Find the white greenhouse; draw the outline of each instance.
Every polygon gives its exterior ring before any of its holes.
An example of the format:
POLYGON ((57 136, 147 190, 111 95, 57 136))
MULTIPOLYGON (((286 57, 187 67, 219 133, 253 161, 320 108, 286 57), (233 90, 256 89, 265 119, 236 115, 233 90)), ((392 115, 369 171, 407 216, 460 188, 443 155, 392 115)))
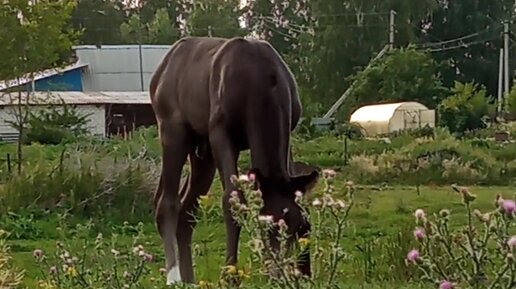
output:
POLYGON ((425 105, 417 102, 401 102, 397 103, 392 103, 363 106, 356 110, 350 117, 350 122, 358 125, 362 128, 364 135, 371 137, 409 129, 421 128, 426 126, 435 127, 435 111, 427 108, 425 105))

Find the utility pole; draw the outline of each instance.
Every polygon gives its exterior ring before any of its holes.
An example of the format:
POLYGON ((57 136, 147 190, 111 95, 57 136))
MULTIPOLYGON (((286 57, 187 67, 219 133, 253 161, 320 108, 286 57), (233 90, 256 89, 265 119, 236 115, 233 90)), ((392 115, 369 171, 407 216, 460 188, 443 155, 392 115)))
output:
POLYGON ((507 112, 507 105, 509 90, 509 21, 505 19, 504 24, 504 81, 505 99, 504 104, 505 102, 505 109, 507 112))
POLYGON ((391 49, 391 51, 394 47, 394 43, 395 27, 395 17, 396 13, 394 10, 390 10, 390 14, 389 29, 389 49, 391 49))
POLYGON ((210 24, 208 27, 208 36, 211 37, 212 37, 212 27, 210 24))
POLYGON ((500 49, 499 59, 498 88, 498 107, 497 105, 498 116, 500 117, 502 116, 503 100, 503 83, 504 73, 503 75, 504 69, 504 48, 500 49))

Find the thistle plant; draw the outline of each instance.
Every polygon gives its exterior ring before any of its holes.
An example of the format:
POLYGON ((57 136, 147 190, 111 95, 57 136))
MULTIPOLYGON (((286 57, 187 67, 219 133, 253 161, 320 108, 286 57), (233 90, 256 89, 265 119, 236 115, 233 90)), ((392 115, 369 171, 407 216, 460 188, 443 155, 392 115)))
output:
MULTIPOLYGON (((142 235, 142 227, 140 223, 138 232, 133 238, 132 245, 120 246, 115 233, 107 241, 100 232, 91 244, 88 237, 84 238, 84 244, 81 250, 77 250, 58 240, 56 248, 54 254, 48 254, 40 249, 34 250, 33 255, 40 268, 41 275, 39 283, 41 288, 115 288, 119 289, 142 288, 144 277, 149 277, 150 272, 149 265, 154 259, 153 255, 147 252, 139 242, 142 235)), ((77 235, 89 234, 90 226, 78 226, 77 235)), ((159 282, 155 278, 150 277, 147 285, 159 282)))
POLYGON ((249 235, 250 239, 248 244, 251 254, 248 269, 253 275, 232 266, 226 267, 222 275, 222 286, 235 285, 241 285, 244 279, 257 276, 267 276, 267 285, 273 288, 287 288, 291 289, 304 288, 325 288, 338 287, 336 278, 339 274, 339 265, 347 256, 341 245, 341 241, 347 222, 347 218, 353 205, 353 182, 346 183, 346 191, 343 199, 336 199, 332 196, 335 192, 334 183, 335 171, 326 169, 323 173, 324 181, 324 189, 321 197, 311 200, 300 192, 296 193, 296 203, 304 210, 305 216, 315 221, 311 228, 311 238, 300 238, 293 244, 289 244, 288 226, 283 219, 276 220, 271 216, 260 214, 263 204, 262 193, 258 190, 253 189, 254 175, 247 176, 233 177, 232 180, 239 190, 243 192, 243 202, 236 191, 231 196, 230 203, 234 218, 249 235), (314 278, 305 277, 297 268, 298 257, 306 250, 315 251, 312 260, 317 260, 312 265, 314 278), (274 250, 269 238, 272 229, 276 229, 276 239, 279 244, 278 250, 274 250), (326 230, 326 221, 333 224, 330 230, 326 230), (312 209, 311 216, 308 216, 308 209, 312 209))
POLYGON ((444 209, 430 218, 423 209, 417 209, 414 214, 417 226, 414 232, 414 236, 419 243, 419 247, 411 250, 406 257, 407 263, 418 267, 422 274, 421 280, 438 284, 440 289, 467 288, 507 289, 516 287, 516 264, 513 259, 516 252, 516 237, 514 230, 514 220, 516 209, 514 200, 506 200, 497 194, 494 204, 494 209, 488 212, 483 212, 470 206, 477 197, 467 188, 454 185, 452 187, 462 198, 466 211, 466 225, 452 233, 450 226, 451 215, 449 210, 444 209))
POLYGON ((19 288, 22 282, 24 275, 24 271, 17 269, 12 263, 12 258, 10 254, 10 249, 6 242, 8 235, 6 231, 0 229, 0 288, 10 289, 19 288))

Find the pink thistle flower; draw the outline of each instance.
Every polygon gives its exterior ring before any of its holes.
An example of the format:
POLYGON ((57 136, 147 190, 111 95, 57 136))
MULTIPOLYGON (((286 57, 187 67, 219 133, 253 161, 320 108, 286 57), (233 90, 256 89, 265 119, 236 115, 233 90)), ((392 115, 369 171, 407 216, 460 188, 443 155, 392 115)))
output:
POLYGON ((295 193, 295 197, 298 198, 302 198, 303 197, 303 193, 300 191, 296 191, 295 193))
POLYGON ((407 256, 407 260, 415 264, 421 259, 420 252, 416 249, 414 249, 410 251, 407 256))
POLYGON ((57 267, 55 266, 51 266, 53 267, 50 267, 49 271, 51 275, 57 274, 57 267))
POLYGON ((278 220, 277 224, 280 230, 285 230, 285 232, 288 228, 288 227, 284 219, 279 219, 281 220, 278 220))
POLYGON ((346 206, 345 202, 341 200, 337 200, 336 205, 339 209, 344 209, 346 206))
POLYGON ((230 197, 233 198, 238 198, 238 191, 234 190, 236 191, 232 191, 230 194, 230 197))
POLYGON ((153 255, 146 253, 145 252, 144 257, 143 255, 145 261, 148 262, 152 262, 153 260, 153 255))
POLYGON ((425 218, 426 214, 425 213, 422 209, 417 209, 414 214, 417 220, 421 220, 425 218))
POLYGON ((445 280, 441 282, 439 286, 439 289, 452 289, 454 288, 454 284, 452 282, 445 280))
POLYGON ((416 239, 416 240, 421 241, 426 237, 426 234, 424 229, 422 228, 418 228, 414 231, 414 235, 416 239))
POLYGON ((130 279, 131 278, 131 274, 127 271, 124 271, 123 273, 123 277, 127 279, 130 279))
POLYGON ((250 173, 248 176, 249 181, 254 183, 256 180, 256 174, 254 173, 250 173))
POLYGON ((248 182, 249 182, 249 176, 247 175, 240 175, 238 179, 239 181, 248 182))
POLYGON ((111 249, 111 252, 115 257, 121 254, 120 253, 119 251, 115 249, 111 249))
POLYGON ((44 252, 40 249, 35 249, 33 252, 33 256, 36 258, 41 258, 44 254, 44 252))
POLYGON ((507 245, 512 249, 516 249, 516 235, 513 236, 508 240, 507 245))
POLYGON ((332 169, 324 169, 323 172, 324 177, 328 178, 332 178, 336 176, 336 171, 332 169))
POLYGON ((507 215, 513 215, 516 209, 516 203, 512 200, 504 200, 502 204, 502 207, 505 211, 507 215))
POLYGON ((274 221, 273 216, 269 215, 261 215, 258 217, 259 221, 266 223, 272 223, 274 221))

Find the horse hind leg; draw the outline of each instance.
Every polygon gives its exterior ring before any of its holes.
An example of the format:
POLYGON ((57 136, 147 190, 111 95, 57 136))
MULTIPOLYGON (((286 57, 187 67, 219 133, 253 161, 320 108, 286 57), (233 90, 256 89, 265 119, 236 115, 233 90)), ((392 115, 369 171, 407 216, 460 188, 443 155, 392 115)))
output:
POLYGON ((162 122, 160 125, 161 140, 163 152, 162 174, 160 178, 161 195, 157 194, 159 196, 156 206, 156 221, 159 232, 164 244, 167 272, 167 285, 181 281, 178 256, 177 243, 177 229, 180 207, 179 184, 180 186, 181 173, 191 146, 190 134, 186 128, 172 123, 162 122))
POLYGON ((199 205, 199 196, 207 194, 213 181, 215 170, 215 165, 210 153, 204 154, 203 158, 199 158, 195 153, 190 153, 189 157, 191 166, 191 171, 188 181, 188 187, 182 199, 181 209, 179 215, 179 219, 177 235, 181 273, 182 280, 187 283, 195 283, 192 256, 192 239, 193 231, 197 223, 196 216, 199 205))

